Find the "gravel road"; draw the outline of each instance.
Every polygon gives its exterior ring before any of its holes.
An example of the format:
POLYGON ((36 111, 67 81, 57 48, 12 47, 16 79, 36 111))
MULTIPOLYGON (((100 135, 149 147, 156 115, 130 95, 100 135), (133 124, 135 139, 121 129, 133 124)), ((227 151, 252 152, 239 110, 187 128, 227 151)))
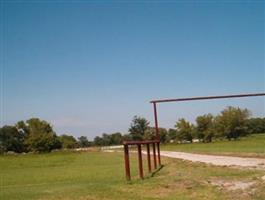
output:
POLYGON ((265 170, 265 159, 259 158, 246 158, 240 157, 224 156, 210 155, 206 155, 190 153, 179 152, 169 151, 161 151, 160 153, 161 155, 166 157, 175 158, 192 161, 195 162, 200 162, 221 166, 227 166, 244 167, 249 168, 260 169, 265 170))

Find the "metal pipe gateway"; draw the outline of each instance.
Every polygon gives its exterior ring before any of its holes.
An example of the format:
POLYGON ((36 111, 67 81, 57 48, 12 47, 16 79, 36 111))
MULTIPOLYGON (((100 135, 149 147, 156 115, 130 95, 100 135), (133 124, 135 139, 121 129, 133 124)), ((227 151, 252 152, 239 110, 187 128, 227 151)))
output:
POLYGON ((250 93, 248 94, 244 94, 230 95, 212 96, 205 96, 195 97, 183 98, 169 99, 165 99, 153 100, 149 102, 153 104, 154 115, 155 123, 156 136, 157 136, 158 139, 160 137, 159 132, 158 121, 157 108, 157 104, 160 103, 177 102, 188 101, 205 100, 217 99, 236 98, 253 97, 261 96, 265 96, 265 93, 250 93))
POLYGON ((227 95, 215 96, 203 96, 195 97, 183 98, 167 99, 163 99, 153 100, 149 102, 153 104, 154 120, 155 124, 156 140, 146 141, 125 141, 123 142, 124 148, 124 158, 126 179, 131 180, 130 170, 129 153, 129 146, 132 145, 137 145, 138 159, 139 175, 142 180, 144 178, 142 162, 142 148, 141 150, 142 145, 146 145, 147 149, 147 153, 148 169, 150 173, 151 171, 150 149, 150 144, 153 148, 153 153, 154 169, 158 168, 157 167, 157 160, 155 159, 158 159, 158 165, 161 166, 160 149, 160 138, 158 121, 157 104, 161 103, 176 102, 188 101, 205 100, 235 98, 254 97, 261 96, 265 96, 265 93, 250 93, 246 94, 227 95))

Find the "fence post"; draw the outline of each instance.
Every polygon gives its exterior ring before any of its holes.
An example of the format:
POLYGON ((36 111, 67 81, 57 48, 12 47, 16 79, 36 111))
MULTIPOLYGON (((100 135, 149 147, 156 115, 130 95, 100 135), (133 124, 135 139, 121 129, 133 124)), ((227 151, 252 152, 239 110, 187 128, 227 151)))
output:
POLYGON ((139 171, 139 175, 142 180, 143 178, 143 170, 142 159, 141 144, 137 144, 138 152, 138 157, 139 171))
POLYGON ((124 144, 124 154, 125 168, 126 178, 129 182, 131 180, 130 169, 129 156, 129 152, 128 145, 126 144, 124 144))
POLYGON ((150 174, 151 172, 151 165, 150 152, 150 146, 151 145, 147 144, 147 156, 148 168, 150 174))
POLYGON ((152 143, 153 149, 153 153, 154 165, 154 169, 157 169, 156 154, 156 147, 155 143, 152 143))
POLYGON ((160 142, 157 142, 157 150, 158 158, 158 162, 159 166, 161 166, 161 162, 160 153, 160 142))

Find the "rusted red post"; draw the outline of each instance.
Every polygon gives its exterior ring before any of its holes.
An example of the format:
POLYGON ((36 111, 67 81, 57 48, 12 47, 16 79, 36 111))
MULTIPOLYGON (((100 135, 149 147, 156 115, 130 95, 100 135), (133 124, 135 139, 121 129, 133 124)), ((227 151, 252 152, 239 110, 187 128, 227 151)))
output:
POLYGON ((129 152, 128 145, 126 144, 124 144, 124 153, 125 167, 126 178, 129 182, 131 180, 130 169, 129 156, 129 152))
POLYGON ((156 103, 153 103, 154 111, 155 126, 156 135, 156 139, 159 140, 160 140, 159 130, 158 123, 157 114, 156 103))
POLYGON ((125 166, 126 178, 127 180, 131 180, 130 172, 129 155, 129 146, 132 145, 136 145, 137 147, 138 161, 139 175, 141 179, 144 179, 143 163, 142 158, 142 145, 147 145, 147 153, 148 169, 150 173, 152 171, 151 162, 151 154, 150 145, 152 144, 153 149, 154 161, 154 169, 157 169, 156 151, 157 145, 161 141, 157 140, 147 140, 145 141, 123 141, 124 149, 125 166))
POLYGON ((138 157, 139 171, 139 175, 142 180, 144 177, 143 172, 142 157, 141 144, 137 144, 138 153, 138 157))
POLYGON ((160 142, 157 142, 157 150, 158 158, 158 162, 159 166, 161 166, 161 162, 160 153, 160 142))
POLYGON ((154 143, 152 143, 153 147, 153 155, 154 165, 154 169, 157 169, 157 165, 156 156, 156 144, 154 143))
POLYGON ((147 156, 148 168, 149 174, 151 171, 151 165, 150 152, 150 146, 151 145, 147 144, 147 156))
MULTIPOLYGON (((156 135, 156 139, 160 141, 159 127, 158 124, 157 111, 156 102, 153 102, 154 111, 155 127, 156 135)), ((158 163, 160 166, 161 164, 160 149, 159 142, 157 144, 158 163)), ((154 155, 155 170, 156 168, 156 160, 154 155)), ((154 151, 155 152, 155 148, 154 151)), ((153 154, 155 155, 155 153, 153 154)))

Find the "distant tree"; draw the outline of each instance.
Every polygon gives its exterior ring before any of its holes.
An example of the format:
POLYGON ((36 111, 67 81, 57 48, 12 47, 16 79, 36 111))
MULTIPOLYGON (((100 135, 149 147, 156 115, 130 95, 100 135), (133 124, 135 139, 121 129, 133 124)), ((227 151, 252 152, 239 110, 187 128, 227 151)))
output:
POLYGON ((251 118, 246 121, 247 132, 251 134, 258 133, 265 133, 265 118, 251 118))
POLYGON ((90 147, 92 144, 93 143, 89 142, 86 136, 82 136, 78 138, 78 146, 82 148, 86 147, 90 147))
POLYGON ((123 142, 124 141, 128 141, 132 140, 132 136, 129 134, 124 134, 122 137, 123 142))
POLYGON ((168 138, 169 142, 174 141, 175 141, 177 137, 177 133, 176 129, 169 129, 168 132, 168 138))
POLYGON ((209 114, 205 115, 199 116, 196 118, 196 133, 195 133, 198 139, 203 141, 204 142, 211 142, 214 135, 214 122, 213 124, 214 119, 213 115, 209 114))
POLYGON ((154 127, 148 127, 145 131, 144 135, 143 135, 142 139, 147 140, 152 140, 156 139, 156 132, 154 127))
POLYGON ((59 135, 59 139, 62 145, 62 148, 66 149, 70 149, 75 148, 79 145, 78 144, 76 140, 73 136, 65 134, 64 134, 60 136, 59 135))
POLYGON ((161 143, 165 143, 168 142, 168 133, 167 129, 163 128, 159 128, 159 134, 161 143))
POLYGON ((176 123, 175 127, 177 130, 177 139, 181 141, 187 141, 192 142, 193 137, 192 136, 194 131, 194 127, 191 123, 187 121, 183 118, 181 119, 179 119, 176 123))
POLYGON ((105 146, 107 146, 111 145, 111 136, 109 134, 105 133, 102 134, 103 144, 105 146))
POLYGON ((101 137, 97 136, 94 138, 94 143, 93 141, 94 145, 99 146, 103 146, 104 144, 103 139, 101 137))
POLYGON ((28 132, 28 136, 25 141, 25 143, 27 146, 29 151, 40 152, 49 152, 54 149, 57 149, 61 147, 61 145, 56 135, 51 126, 47 121, 41 120, 37 118, 33 118, 26 121, 26 127, 24 127, 23 132, 28 132))
POLYGON ((117 145, 122 144, 122 140, 123 138, 121 133, 119 132, 115 133, 114 133, 110 135, 110 145, 117 145))
POLYGON ((249 110, 232 107, 230 106, 223 110, 215 119, 215 128, 219 136, 227 138, 229 140, 233 139, 237 139, 238 137, 243 136, 247 134, 247 128, 246 124, 247 120, 250 115, 250 114, 249 110))
POLYGON ((105 133, 104 132, 100 138, 100 136, 96 136, 93 141, 94 145, 99 146, 105 146, 114 145, 118 145, 122 144, 123 140, 131 140, 132 138, 133 137, 129 134, 123 136, 120 132, 116 132, 116 133, 109 134, 105 133))
POLYGON ((122 144, 123 137, 121 133, 117 132, 118 133, 106 134, 108 133, 104 133, 103 132, 102 137, 100 137, 98 136, 94 138, 94 144, 99 146, 103 146, 116 145, 122 144))
POLYGON ((145 134, 149 127, 149 123, 146 119, 142 117, 134 116, 134 117, 131 124, 129 129, 129 133, 132 135, 132 139, 135 140, 143 140, 145 134))
POLYGON ((25 150, 24 143, 24 135, 18 131, 16 127, 14 126, 5 126, 1 128, 0 129, 0 152, 13 151, 19 153, 23 152, 25 150))
MULTIPOLYGON (((146 130, 143 138, 146 140, 152 140, 157 139, 156 132, 156 131, 155 127, 148 127, 148 129, 146 130)), ((161 143, 164 143, 168 141, 168 137, 167 133, 168 135, 167 129, 163 128, 159 128, 159 136, 161 143)))

